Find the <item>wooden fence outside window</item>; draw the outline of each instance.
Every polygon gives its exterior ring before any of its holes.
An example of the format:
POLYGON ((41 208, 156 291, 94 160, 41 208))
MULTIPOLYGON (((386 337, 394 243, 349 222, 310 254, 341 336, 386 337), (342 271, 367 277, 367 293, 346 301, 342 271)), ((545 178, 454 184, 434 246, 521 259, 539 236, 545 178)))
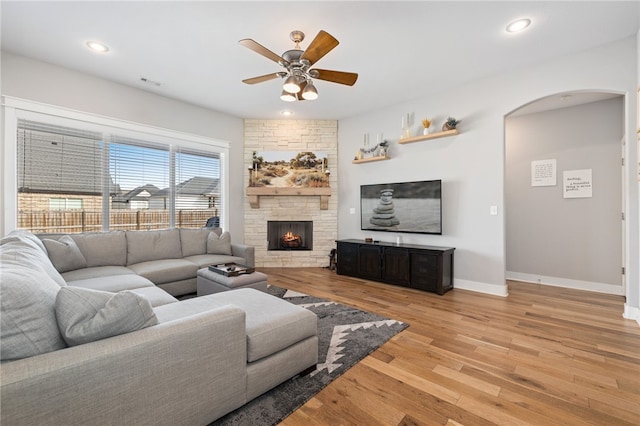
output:
MULTIPOLYGON (((65 233, 98 232, 102 230, 102 212, 91 210, 75 210, 55 211, 44 210, 40 211, 18 211, 18 228, 29 230, 34 233, 65 233)), ((169 210, 113 210, 109 212, 110 230, 144 230, 165 229, 169 227, 169 210)), ((201 228, 205 226, 208 218, 218 215, 218 209, 187 209, 183 210, 176 210, 175 228, 201 228)))

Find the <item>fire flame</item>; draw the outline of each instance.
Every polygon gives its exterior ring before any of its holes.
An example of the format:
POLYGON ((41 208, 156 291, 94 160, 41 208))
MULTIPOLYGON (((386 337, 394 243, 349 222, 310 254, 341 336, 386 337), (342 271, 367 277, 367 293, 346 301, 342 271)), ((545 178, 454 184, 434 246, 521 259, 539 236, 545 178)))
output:
POLYGON ((286 242, 294 241, 299 240, 301 239, 300 235, 295 235, 290 231, 288 232, 282 236, 282 240, 286 242))

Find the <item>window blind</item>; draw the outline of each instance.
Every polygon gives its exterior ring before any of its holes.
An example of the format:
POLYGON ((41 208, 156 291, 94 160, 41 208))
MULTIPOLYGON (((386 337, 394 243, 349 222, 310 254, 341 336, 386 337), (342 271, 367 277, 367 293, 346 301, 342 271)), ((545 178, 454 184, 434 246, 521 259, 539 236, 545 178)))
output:
POLYGON ((175 189, 175 207, 178 212, 176 216, 176 226, 185 227, 204 227, 208 219, 213 218, 215 223, 220 224, 219 218, 222 207, 222 189, 220 155, 216 153, 199 150, 177 147, 175 154, 175 175, 174 179, 175 189), (208 213, 207 217, 201 216, 192 218, 179 212, 188 210, 203 211, 208 213))
POLYGON ((18 127, 18 162, 17 167, 19 191, 27 193, 77 194, 100 195, 102 185, 101 181, 102 175, 101 161, 103 145, 101 135, 93 132, 85 132, 80 130, 23 120, 19 120, 18 127))
POLYGON ((160 229, 170 227, 203 227, 210 217, 220 217, 222 202, 220 153, 183 146, 178 139, 169 144, 166 137, 160 142, 152 140, 154 136, 144 134, 139 138, 120 135, 116 129, 105 128, 104 132, 86 131, 79 127, 75 128, 19 119, 17 125, 18 227, 30 229, 34 232, 79 232, 115 229, 160 229))

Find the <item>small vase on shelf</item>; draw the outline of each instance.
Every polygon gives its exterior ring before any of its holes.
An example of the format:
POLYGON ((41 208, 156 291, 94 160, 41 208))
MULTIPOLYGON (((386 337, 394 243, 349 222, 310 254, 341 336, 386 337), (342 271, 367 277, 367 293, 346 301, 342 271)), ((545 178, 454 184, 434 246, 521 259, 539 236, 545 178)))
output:
POLYGON ((431 124, 431 119, 427 118, 426 118, 421 121, 423 126, 423 135, 425 135, 429 134, 429 128, 431 124))

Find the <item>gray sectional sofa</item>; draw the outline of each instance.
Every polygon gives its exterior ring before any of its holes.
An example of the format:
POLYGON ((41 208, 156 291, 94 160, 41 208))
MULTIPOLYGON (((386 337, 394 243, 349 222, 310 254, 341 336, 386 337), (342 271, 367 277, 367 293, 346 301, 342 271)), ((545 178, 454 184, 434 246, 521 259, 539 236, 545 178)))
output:
POLYGON ((230 235, 219 228, 206 228, 204 229, 173 229, 150 231, 117 231, 75 234, 42 234, 38 235, 44 242, 53 263, 62 275, 66 282, 90 288, 101 289, 105 287, 114 290, 112 277, 118 276, 117 280, 124 289, 154 285, 174 296, 179 296, 196 292, 197 270, 210 265, 231 262, 236 262, 254 267, 254 247, 232 243, 230 235))
POLYGON ((0 240, 0 352, 2 363, 0 370, 0 423, 8 425, 84 425, 88 424, 135 425, 205 425, 318 363, 317 317, 307 310, 254 289, 241 289, 179 301, 167 292, 188 293, 195 287, 195 271, 217 254, 203 253, 202 230, 167 230, 143 234, 135 232, 75 235, 55 240, 40 239, 26 232, 13 233, 0 240), (169 239, 181 248, 170 247, 169 239))

